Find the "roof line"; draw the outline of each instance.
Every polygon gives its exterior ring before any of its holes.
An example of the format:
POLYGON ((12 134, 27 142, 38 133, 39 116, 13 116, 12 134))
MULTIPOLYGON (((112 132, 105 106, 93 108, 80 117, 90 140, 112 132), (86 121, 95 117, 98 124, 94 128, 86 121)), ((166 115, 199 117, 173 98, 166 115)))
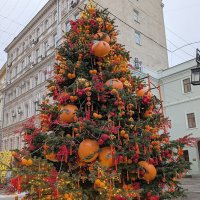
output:
POLYGON ((37 13, 26 26, 22 30, 12 41, 4 50, 7 54, 8 52, 22 37, 29 31, 29 27, 34 25, 45 13, 44 11, 53 5, 56 1, 54 0, 49 0, 37 13))

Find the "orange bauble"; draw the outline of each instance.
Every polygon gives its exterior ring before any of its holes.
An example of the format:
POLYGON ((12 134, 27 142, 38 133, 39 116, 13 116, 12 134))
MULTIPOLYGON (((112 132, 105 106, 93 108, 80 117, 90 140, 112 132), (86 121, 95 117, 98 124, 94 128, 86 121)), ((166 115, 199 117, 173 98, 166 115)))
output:
POLYGON ((58 99, 64 98, 70 95, 66 92, 63 92, 59 94, 58 99))
POLYGON ((153 111, 151 110, 146 110, 144 114, 144 117, 148 118, 146 117, 152 117, 153 113, 153 111))
POLYGON ((110 43, 110 38, 108 34, 106 33, 100 32, 94 35, 94 37, 95 40, 102 40, 108 43, 110 43))
POLYGON ((145 90, 144 89, 140 89, 136 91, 136 95, 139 97, 143 97, 145 93, 145 90))
POLYGON ((156 176, 157 172, 155 167, 154 166, 154 165, 147 163, 149 162, 144 161, 140 161, 139 164, 139 165, 145 169, 146 171, 146 172, 143 177, 143 179, 147 181, 148 182, 154 180, 156 176))
POLYGON ((49 160, 53 162, 57 162, 56 154, 52 152, 49 154, 48 154, 45 156, 47 160, 49 160))
POLYGON ((109 80, 105 83, 107 87, 112 87, 114 89, 122 90, 123 88, 123 84, 120 80, 116 79, 111 79, 109 80))
POLYGON ((114 158, 115 152, 116 151, 112 152, 110 147, 104 147, 99 154, 99 159, 101 166, 106 167, 108 168, 113 166, 114 164, 114 158))
POLYGON ((98 156, 99 152, 98 153, 99 149, 99 145, 97 141, 89 139, 86 139, 82 141, 79 146, 78 153, 80 159, 85 162, 91 162, 95 160, 98 156))
POLYGON ((94 45, 93 43, 92 50, 95 56, 100 57, 105 57, 110 51, 110 46, 107 42, 103 41, 100 41, 96 43, 94 45))
POLYGON ((61 108, 61 113, 59 117, 60 121, 63 123, 70 123, 74 122, 74 120, 75 114, 78 109, 77 106, 68 104, 68 105, 65 106, 61 108))

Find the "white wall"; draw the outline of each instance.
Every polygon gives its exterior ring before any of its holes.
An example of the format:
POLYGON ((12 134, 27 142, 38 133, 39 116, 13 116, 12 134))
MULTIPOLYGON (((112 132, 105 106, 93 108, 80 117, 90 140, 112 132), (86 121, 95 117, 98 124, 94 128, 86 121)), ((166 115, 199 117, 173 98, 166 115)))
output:
MULTIPOLYGON (((184 93, 183 88, 183 79, 190 78, 191 76, 191 72, 190 68, 193 67, 194 62, 189 61, 182 64, 174 67, 163 72, 164 77, 161 77, 160 81, 162 88, 163 98, 165 110, 166 117, 168 117, 171 121, 172 127, 170 131, 171 139, 175 139, 186 136, 186 135, 191 134, 199 140, 200 140, 200 86, 191 86, 191 92, 187 93, 184 93), (187 118, 186 113, 195 113, 196 128, 188 128, 187 118)), ((200 164, 198 150, 197 146, 192 148, 190 147, 186 148, 189 152, 189 158, 191 163, 192 161, 191 172, 189 173, 196 174, 200 174, 200 167, 199 169, 200 164)))

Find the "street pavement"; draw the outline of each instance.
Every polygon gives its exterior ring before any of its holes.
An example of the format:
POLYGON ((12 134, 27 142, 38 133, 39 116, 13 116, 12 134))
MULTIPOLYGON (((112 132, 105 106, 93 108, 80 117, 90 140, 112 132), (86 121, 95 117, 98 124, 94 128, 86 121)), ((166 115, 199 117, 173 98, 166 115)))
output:
POLYGON ((194 177, 192 178, 186 178, 182 179, 181 184, 182 182, 182 187, 187 190, 186 193, 187 197, 177 199, 180 200, 200 200, 200 177, 194 177))

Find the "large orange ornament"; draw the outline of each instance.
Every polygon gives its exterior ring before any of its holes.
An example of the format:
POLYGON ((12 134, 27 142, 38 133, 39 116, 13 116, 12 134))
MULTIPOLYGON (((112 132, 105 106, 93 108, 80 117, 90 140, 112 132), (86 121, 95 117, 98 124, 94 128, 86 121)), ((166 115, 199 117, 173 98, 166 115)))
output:
POLYGON ((56 154, 52 152, 49 154, 48 154, 44 157, 47 157, 45 158, 53 162, 57 162, 56 154))
POLYGON ((93 43, 92 50, 95 56, 100 57, 105 57, 110 51, 110 46, 107 42, 103 41, 100 41, 96 43, 94 45, 93 43))
POLYGON ((143 179, 147 181, 148 182, 154 180, 156 176, 157 172, 155 167, 154 166, 154 165, 147 163, 149 162, 144 161, 140 161, 139 164, 139 165, 145 169, 146 171, 146 172, 143 177, 143 179))
POLYGON ((112 87, 114 89, 122 90, 123 88, 123 84, 120 80, 116 79, 111 79, 109 80, 105 83, 107 87, 112 87))
POLYGON ((79 146, 78 153, 80 159, 85 162, 91 162, 95 160, 98 156, 99 152, 98 153, 99 149, 99 145, 97 141, 96 140, 86 139, 82 141, 79 146))
POLYGON ((144 89, 140 89, 136 91, 136 95, 139 97, 143 97, 145 93, 145 90, 144 89))
POLYGON ((94 37, 95 40, 102 40, 108 43, 110 43, 110 38, 108 34, 103 32, 100 32, 94 35, 94 37))
POLYGON ((101 166, 106 167, 108 168, 113 166, 114 164, 114 159, 115 151, 112 152, 111 148, 109 147, 104 147, 99 154, 99 159, 101 166))
POLYGON ((63 123, 72 123, 74 120, 75 114, 78 109, 77 106, 68 104, 68 105, 65 106, 61 108, 61 113, 59 117, 60 121, 63 123))

